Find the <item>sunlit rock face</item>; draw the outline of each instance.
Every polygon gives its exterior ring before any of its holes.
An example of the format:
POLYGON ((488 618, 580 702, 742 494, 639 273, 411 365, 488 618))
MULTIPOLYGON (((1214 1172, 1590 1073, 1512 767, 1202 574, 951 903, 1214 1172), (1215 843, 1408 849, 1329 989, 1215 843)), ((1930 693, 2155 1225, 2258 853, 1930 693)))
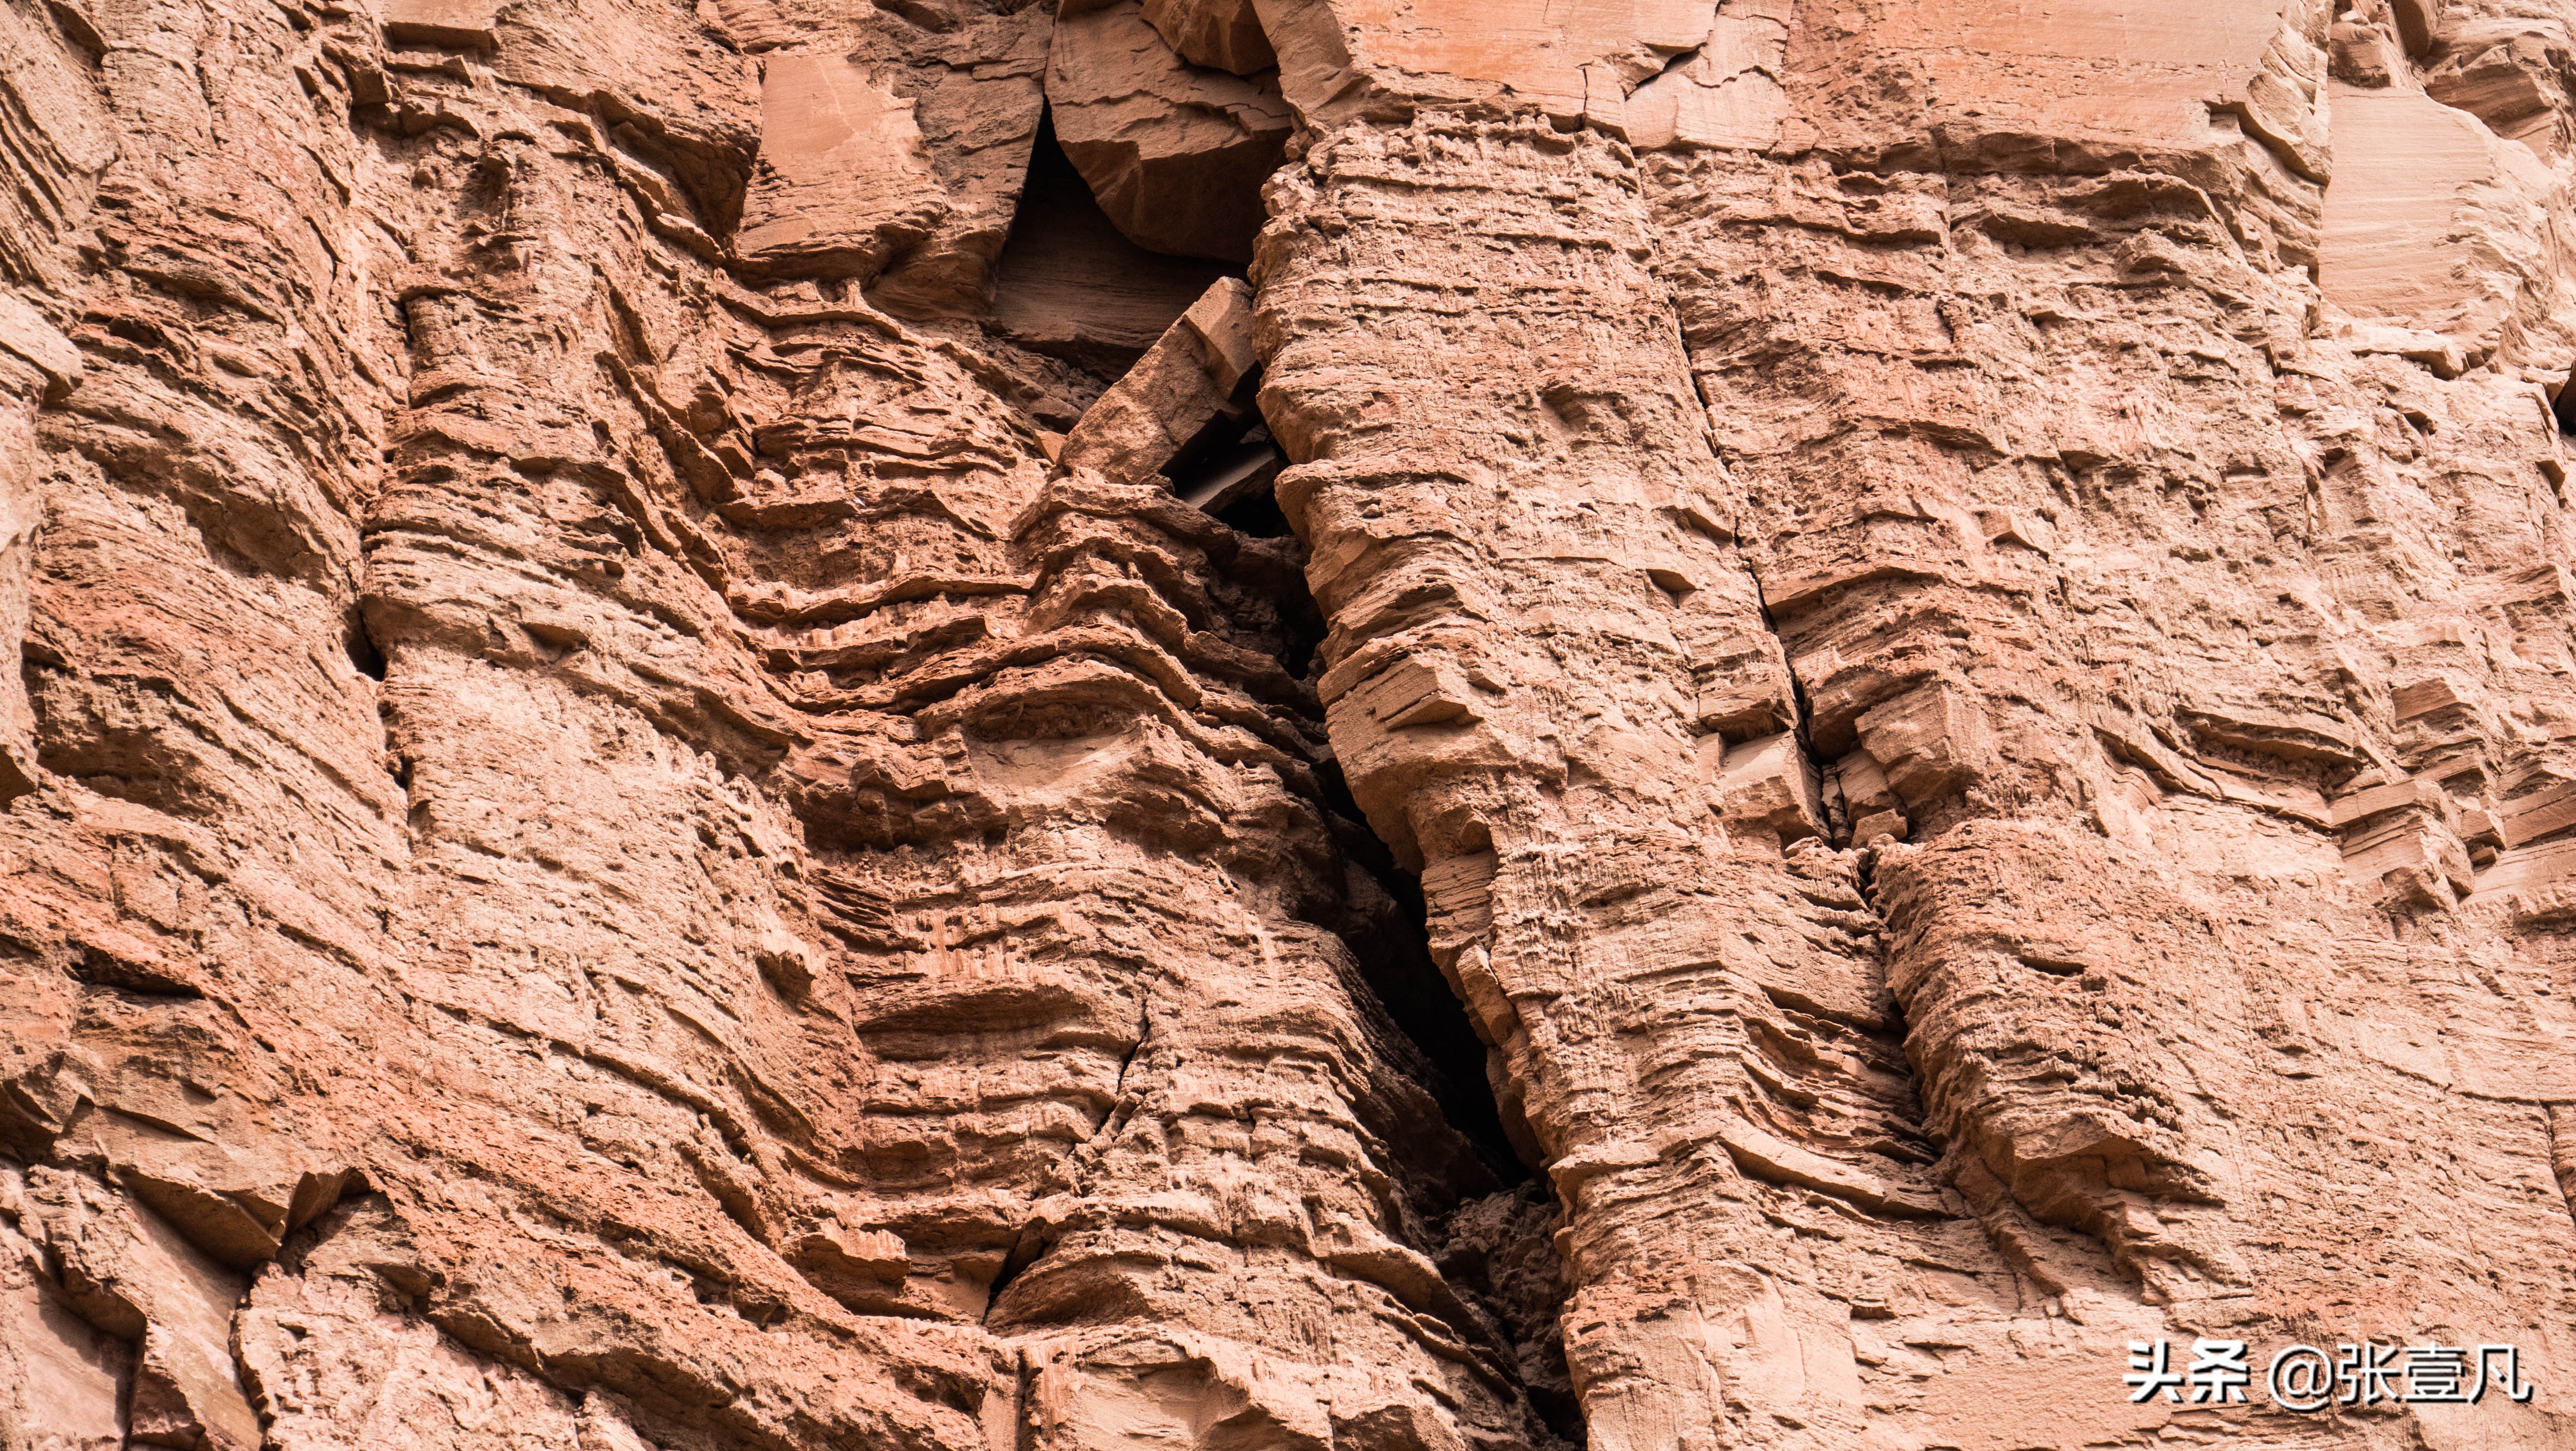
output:
POLYGON ((2576 11, 2554 0, 1476 3, 1452 0, 384 1, 10 0, 0 17, 0 1340, 0 1451, 554 1447, 556 1451, 1717 1451, 2214 1445, 2548 1451, 2576 1437, 2576 589, 2561 419, 2576 425, 2576 11), (2469 1351, 2456 1401, 2407 1371, 2301 1411, 2264 1372, 2296 1344, 2469 1351))

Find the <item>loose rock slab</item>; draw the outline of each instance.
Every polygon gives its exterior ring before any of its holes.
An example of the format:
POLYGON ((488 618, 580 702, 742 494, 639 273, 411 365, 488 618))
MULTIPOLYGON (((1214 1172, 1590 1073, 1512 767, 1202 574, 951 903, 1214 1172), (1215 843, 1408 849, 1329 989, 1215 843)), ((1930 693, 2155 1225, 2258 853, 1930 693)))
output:
POLYGON ((762 146, 737 245, 746 260, 777 273, 870 279, 897 253, 923 240, 948 211, 947 196, 930 171, 912 103, 881 87, 864 69, 838 57, 784 52, 767 60, 761 86, 762 146))
POLYGON ((1137 0, 1117 0, 1097 8, 1067 10, 1058 20, 1045 85, 1059 142, 1121 232, 1152 251, 1247 261, 1263 218, 1260 187, 1282 158, 1292 119, 1273 77, 1248 78, 1186 62, 1147 20, 1137 0))
POLYGON ((1257 364, 1252 337, 1251 288, 1235 278, 1215 282, 1154 345, 1131 371, 1101 397, 1066 437, 1060 460, 1066 467, 1088 467, 1125 482, 1148 482, 1221 416, 1234 409, 1243 382, 1257 364))

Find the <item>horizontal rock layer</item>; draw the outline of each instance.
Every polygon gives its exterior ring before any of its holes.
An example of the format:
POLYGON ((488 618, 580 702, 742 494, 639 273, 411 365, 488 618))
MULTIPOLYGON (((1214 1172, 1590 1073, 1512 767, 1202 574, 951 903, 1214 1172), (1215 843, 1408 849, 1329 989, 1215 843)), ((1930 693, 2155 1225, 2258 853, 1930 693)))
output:
POLYGON ((2568 503, 2571 19, 2554 0, 2086 6, 1733 0, 1559 8, 1406 0, 638 5, 54 0, 0 20, 0 1242, 0 1447, 1048 1448, 2061 1447, 2151 1443, 2546 1448, 2576 1440, 2576 753, 2568 503), (2304 1415, 2259 1386, 2272 1349, 2362 1341, 2514 1345, 2535 1397, 2304 1415), (2259 1381, 2244 1404, 2128 1397, 2131 1344, 2248 1341, 2259 1381))

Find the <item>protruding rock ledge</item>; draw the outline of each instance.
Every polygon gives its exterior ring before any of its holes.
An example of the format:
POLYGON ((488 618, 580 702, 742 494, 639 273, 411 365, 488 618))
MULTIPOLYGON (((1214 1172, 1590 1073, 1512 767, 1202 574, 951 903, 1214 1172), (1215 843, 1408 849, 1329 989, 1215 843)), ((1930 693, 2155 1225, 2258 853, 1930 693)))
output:
POLYGON ((1121 380, 1110 388, 1067 436, 1058 459, 1064 466, 1093 468, 1114 479, 1139 483, 1156 475, 1224 418, 1245 419, 1249 409, 1238 397, 1257 363, 1251 336, 1251 290, 1247 283, 1228 277, 1212 285, 1121 380))
POLYGON ((737 250, 755 270, 870 280, 895 253, 924 239, 948 211, 946 194, 931 172, 911 103, 881 86, 860 67, 838 56, 780 52, 767 58, 761 89, 762 144, 737 250))
POLYGON ((1069 5, 1058 21, 1045 85, 1058 140, 1121 232, 1142 246, 1170 254, 1248 261, 1263 218, 1259 187, 1282 160, 1293 119, 1273 76, 1246 77, 1189 63, 1148 23, 1138 0, 1116 0, 1089 8, 1069 5))

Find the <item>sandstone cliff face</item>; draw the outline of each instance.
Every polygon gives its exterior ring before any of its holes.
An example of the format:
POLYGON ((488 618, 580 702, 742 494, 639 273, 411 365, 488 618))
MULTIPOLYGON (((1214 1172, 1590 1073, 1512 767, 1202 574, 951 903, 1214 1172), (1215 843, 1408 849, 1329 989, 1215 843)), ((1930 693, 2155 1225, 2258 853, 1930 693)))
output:
POLYGON ((2576 418, 2576 11, 2550 0, 1466 4, 1463 0, 878 1, 506 0, 8 0, 0 9, 0 1368, 0 1447, 1147 1448, 2566 1447, 2576 1432, 2576 589, 2560 419, 2576 418), (2127 1398, 2131 1342, 2288 1342, 2515 1343, 2535 1398, 2327 1411, 2127 1398))

